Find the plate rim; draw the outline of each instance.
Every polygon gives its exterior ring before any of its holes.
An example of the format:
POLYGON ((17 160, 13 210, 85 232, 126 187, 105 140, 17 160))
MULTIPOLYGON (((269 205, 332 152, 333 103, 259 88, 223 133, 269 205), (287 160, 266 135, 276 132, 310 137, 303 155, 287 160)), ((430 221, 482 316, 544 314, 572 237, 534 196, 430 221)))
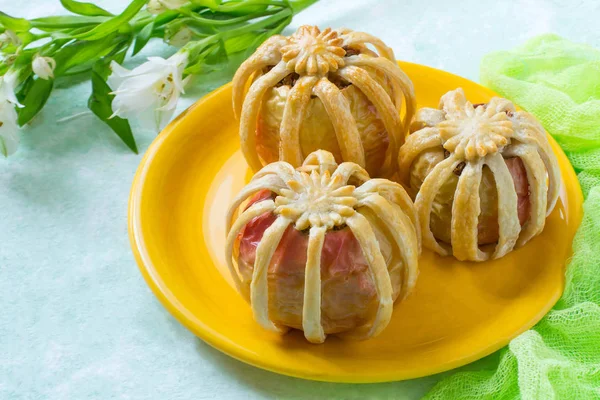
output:
MULTIPOLYGON (((131 248, 137 265, 146 283, 166 310, 197 337, 215 349, 241 362, 275 373, 302 379, 327 382, 367 384, 415 379, 447 371, 472 363, 497 351, 509 344, 512 340, 533 327, 551 310, 562 295, 564 289, 555 294, 547 306, 532 318, 530 326, 525 325, 510 338, 496 342, 482 350, 440 365, 436 368, 423 368, 414 374, 388 372, 375 377, 370 376, 365 379, 358 378, 354 375, 335 375, 311 374, 282 366, 275 367, 272 363, 262 361, 261 357, 255 356, 221 337, 220 333, 191 315, 184 306, 161 280, 154 267, 146 248, 141 229, 140 206, 145 179, 150 166, 162 143, 173 133, 180 122, 189 112, 207 102, 229 88, 233 83, 229 82, 205 95, 181 113, 163 129, 148 147, 140 162, 133 179, 128 202, 128 234, 131 248)), ((438 75, 466 80, 489 91, 494 95, 498 95, 495 91, 461 76, 425 65, 402 61, 397 61, 401 66, 405 65, 431 71, 438 75)), ((575 178, 577 197, 576 201, 578 208, 582 209, 583 195, 579 182, 575 178)), ((554 138, 548 134, 548 138, 553 142, 567 161, 566 155, 554 138)), ((568 162, 569 171, 576 177, 572 164, 568 162)), ((583 211, 579 210, 577 228, 580 224, 583 211)), ((563 268, 566 270, 567 262, 563 268)))

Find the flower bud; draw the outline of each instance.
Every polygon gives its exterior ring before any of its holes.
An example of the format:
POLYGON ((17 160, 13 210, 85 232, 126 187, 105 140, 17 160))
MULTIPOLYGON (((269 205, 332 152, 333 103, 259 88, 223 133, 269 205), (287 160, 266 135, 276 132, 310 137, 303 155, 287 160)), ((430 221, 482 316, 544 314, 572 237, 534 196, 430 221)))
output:
POLYGON ((56 63, 54 59, 50 57, 44 57, 36 55, 33 60, 32 65, 32 69, 34 73, 42 79, 46 80, 50 78, 54 78, 53 72, 56 66, 56 63))
POLYGON ((0 34, 0 49, 4 48, 11 45, 17 46, 17 47, 21 45, 22 43, 21 39, 17 36, 15 32, 9 29, 7 29, 4 33, 0 34))
POLYGON ((185 25, 174 31, 170 29, 165 29, 165 42, 170 45, 176 47, 181 47, 188 43, 194 36, 194 31, 185 25))
POLYGON ((9 54, 4 56, 2 60, 3 63, 9 66, 13 65, 16 60, 18 56, 17 54, 9 54))
POLYGON ((190 1, 187 0, 150 0, 147 5, 147 11, 153 14, 159 14, 167 10, 172 10, 177 9, 185 5, 190 1))

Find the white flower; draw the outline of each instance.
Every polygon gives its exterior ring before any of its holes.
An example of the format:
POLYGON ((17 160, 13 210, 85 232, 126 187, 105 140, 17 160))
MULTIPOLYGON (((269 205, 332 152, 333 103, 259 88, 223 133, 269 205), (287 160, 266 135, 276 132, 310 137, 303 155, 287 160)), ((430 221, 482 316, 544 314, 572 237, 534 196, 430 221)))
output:
POLYGON ((18 147, 19 141, 17 119, 17 115, 14 104, 3 97, 0 101, 0 152, 6 157, 14 153, 18 147))
POLYGON ((42 79, 47 80, 50 78, 54 78, 53 72, 56 67, 56 62, 53 58, 49 57, 44 57, 36 55, 32 62, 32 71, 42 79))
POLYGON ((162 129, 174 112, 180 94, 184 92, 184 86, 188 79, 182 79, 183 71, 187 63, 187 52, 177 53, 166 60, 160 57, 149 57, 147 62, 130 71, 113 61, 111 65, 112 73, 108 79, 108 84, 112 89, 115 96, 112 102, 113 115, 128 119, 136 115, 146 126, 153 126, 158 130, 162 129))
POLYGON ((22 43, 21 39, 11 30, 7 29, 4 33, 0 34, 0 49, 10 45, 20 46, 22 43))
POLYGON ((0 101, 7 101, 16 105, 19 107, 24 107, 17 99, 14 91, 17 83, 18 74, 14 72, 9 70, 4 76, 0 76, 0 101))
POLYGON ((187 0, 150 0, 147 6, 147 11, 153 14, 159 14, 167 10, 172 10, 180 8, 190 2, 187 0))

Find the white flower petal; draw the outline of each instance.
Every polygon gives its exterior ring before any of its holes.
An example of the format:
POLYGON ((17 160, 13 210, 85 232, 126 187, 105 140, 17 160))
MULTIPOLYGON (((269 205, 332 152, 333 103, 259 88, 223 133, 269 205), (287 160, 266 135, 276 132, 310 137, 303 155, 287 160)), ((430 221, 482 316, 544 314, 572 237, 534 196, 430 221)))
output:
POLYGON ((112 109, 119 117, 129 118, 147 109, 154 109, 160 106, 159 99, 151 92, 145 93, 141 92, 136 94, 128 94, 130 93, 115 96, 112 103, 112 109))
POLYGON ((110 68, 112 72, 110 77, 126 77, 131 75, 132 73, 133 72, 125 68, 113 60, 110 64, 110 68))
POLYGON ((14 105, 5 100, 0 101, 0 152, 6 157, 14 153, 17 149, 20 141, 17 122, 17 114, 14 105))
POLYGON ((147 59, 150 63, 152 65, 170 65, 169 60, 158 56, 149 56, 151 57, 147 57, 147 59))
POLYGON ((187 64, 188 58, 188 54, 185 52, 179 52, 172 55, 169 59, 170 63, 178 68, 187 64))
POLYGON ((130 77, 124 80, 113 92, 116 94, 127 92, 131 92, 144 91, 149 89, 153 89, 156 85, 164 81, 166 79, 161 74, 155 73, 153 74, 148 74, 140 76, 136 76, 130 77))
POLYGON ((173 110, 175 109, 180 96, 178 95, 171 95, 167 100, 165 104, 157 109, 162 111, 173 110))
POLYGON ((157 121, 156 109, 152 108, 148 108, 140 112, 136 115, 140 125, 146 129, 151 130, 158 131, 159 127, 157 121))
POLYGON ((184 93, 184 84, 185 86, 184 80, 181 79, 181 74, 179 73, 175 74, 173 74, 173 85, 178 92, 180 93, 184 93))
POLYGON ((20 107, 24 107, 17 99, 14 90, 16 86, 17 82, 17 74, 9 70, 4 76, 0 76, 0 101, 7 100, 12 103, 20 107))
POLYGON ((159 115, 158 121, 158 125, 157 130, 160 131, 165 128, 171 119, 174 113, 175 109, 174 108, 170 110, 160 111, 156 111, 159 115))

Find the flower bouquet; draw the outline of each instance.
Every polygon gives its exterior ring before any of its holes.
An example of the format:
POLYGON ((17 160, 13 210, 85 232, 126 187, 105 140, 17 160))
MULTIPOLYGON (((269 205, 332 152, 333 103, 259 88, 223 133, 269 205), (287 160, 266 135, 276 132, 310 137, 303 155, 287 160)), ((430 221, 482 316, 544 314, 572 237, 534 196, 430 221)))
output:
POLYGON ((257 0, 133 0, 118 16, 94 4, 69 0, 61 0, 62 6, 73 14, 29 19, 18 18, 0 12, 0 48, 2 55, 0 66, 0 153, 7 156, 15 152, 19 142, 19 128, 27 124, 40 112, 51 93, 56 79, 76 75, 86 74, 91 78, 92 89, 88 104, 89 109, 112 129, 132 151, 137 152, 137 147, 128 119, 135 116, 144 124, 160 130, 172 116, 179 98, 191 75, 205 73, 227 62, 231 55, 242 52, 251 52, 267 38, 282 31, 295 14, 316 0, 257 0), (121 67, 126 57, 139 53, 152 38, 161 38, 170 45, 180 49, 169 58, 149 57, 147 62, 131 70, 121 67))

